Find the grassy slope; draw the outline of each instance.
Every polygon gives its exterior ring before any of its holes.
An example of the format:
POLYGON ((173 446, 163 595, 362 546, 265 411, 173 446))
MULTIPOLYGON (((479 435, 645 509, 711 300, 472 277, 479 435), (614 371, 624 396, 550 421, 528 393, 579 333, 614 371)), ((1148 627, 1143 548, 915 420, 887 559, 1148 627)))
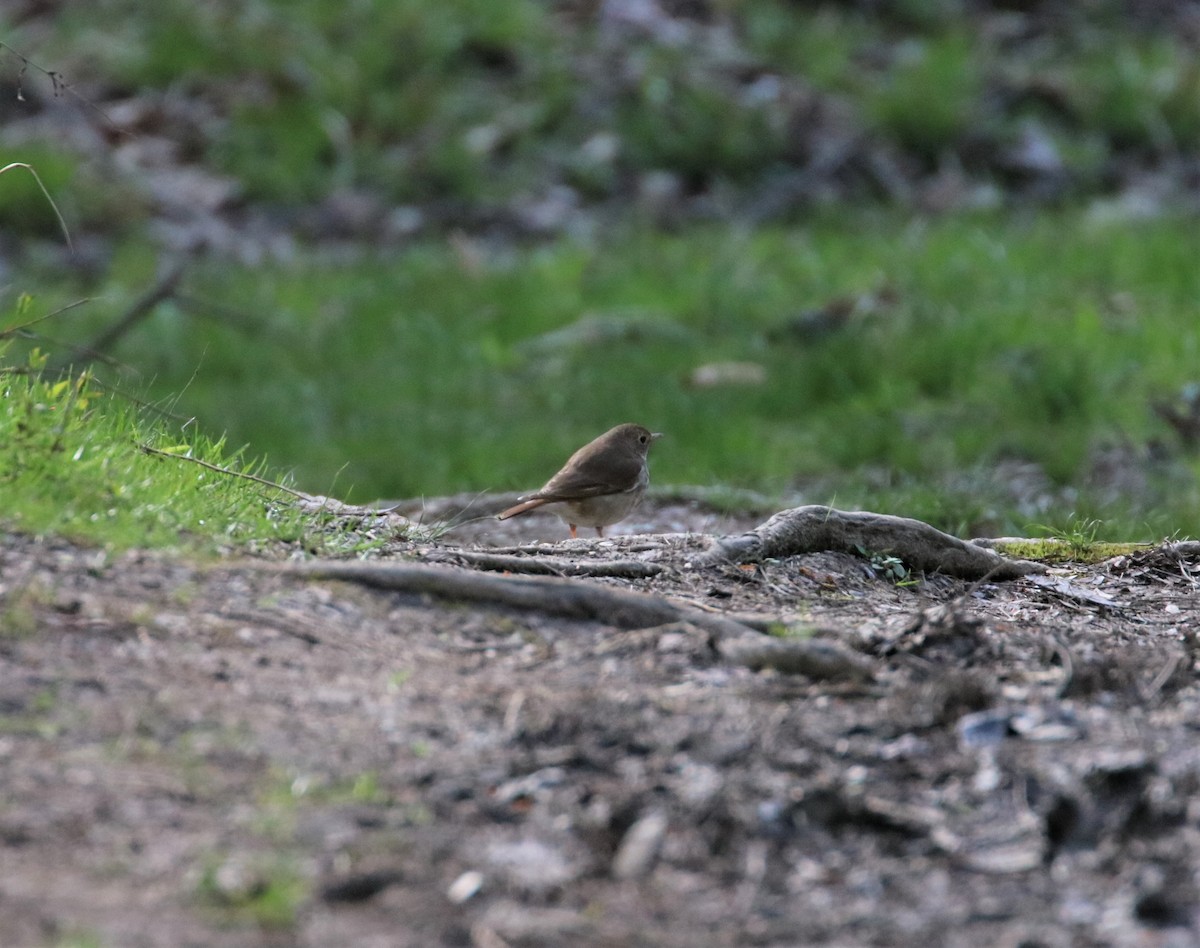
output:
POLYGON ((97 390, 84 375, 48 383, 26 375, 8 373, 0 376, 0 482, 5 496, 3 526, 40 534, 63 533, 119 546, 176 544, 193 537, 192 547, 206 549, 268 539, 298 539, 303 533, 297 516, 267 507, 282 494, 173 458, 152 457, 138 446, 144 444, 219 461, 235 470, 262 469, 224 456, 223 446, 201 440, 195 445, 172 444, 133 413, 126 404, 97 390))

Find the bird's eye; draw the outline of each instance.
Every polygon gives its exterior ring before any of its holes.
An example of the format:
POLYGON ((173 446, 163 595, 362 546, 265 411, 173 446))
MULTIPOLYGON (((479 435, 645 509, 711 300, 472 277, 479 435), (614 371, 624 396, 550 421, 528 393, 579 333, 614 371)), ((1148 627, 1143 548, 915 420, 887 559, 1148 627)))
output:
POLYGON ((647 436, 643 434, 644 435, 639 435, 639 442, 644 444, 648 442, 648 438, 647 436))

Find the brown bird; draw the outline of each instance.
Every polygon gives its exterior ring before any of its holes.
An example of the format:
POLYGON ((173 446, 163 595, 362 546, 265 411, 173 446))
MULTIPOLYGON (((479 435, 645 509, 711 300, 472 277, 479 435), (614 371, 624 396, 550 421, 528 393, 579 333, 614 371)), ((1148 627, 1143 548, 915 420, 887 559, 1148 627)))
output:
POLYGON ((504 520, 543 506, 554 505, 551 510, 569 525, 571 538, 576 538, 578 525, 594 526, 598 536, 603 536, 603 529, 626 518, 641 499, 649 483, 648 452, 651 443, 662 436, 636 424, 621 424, 577 450, 541 490, 521 498, 520 502, 497 515, 497 519, 504 520))

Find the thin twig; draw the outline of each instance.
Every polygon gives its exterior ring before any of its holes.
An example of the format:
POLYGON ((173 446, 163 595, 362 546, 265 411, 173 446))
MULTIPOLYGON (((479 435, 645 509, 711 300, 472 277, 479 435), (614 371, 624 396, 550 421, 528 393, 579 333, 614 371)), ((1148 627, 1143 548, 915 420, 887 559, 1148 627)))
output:
POLYGON ((18 75, 17 94, 18 101, 25 101, 22 80, 27 69, 32 68, 50 79, 54 96, 59 98, 64 92, 69 94, 86 108, 100 116, 111 130, 124 137, 131 137, 129 132, 119 127, 107 113, 92 101, 75 90, 73 84, 67 81, 60 72, 47 69, 35 63, 6 43, 0 41, 0 49, 6 50, 22 62, 22 67, 18 75))
POLYGON ((24 332, 30 327, 60 315, 83 304, 93 302, 94 298, 89 297, 74 301, 48 313, 42 315, 23 323, 0 330, 0 338, 24 332))
POLYGON ((89 379, 89 384, 104 390, 126 401, 140 409, 154 413, 160 417, 186 426, 194 422, 195 418, 190 418, 162 407, 150 401, 138 397, 113 384, 92 375, 89 379))
POLYGON ((200 466, 218 473, 255 482, 288 494, 299 499, 307 499, 308 495, 254 474, 228 469, 188 455, 174 453, 158 449, 141 442, 137 442, 139 449, 150 455, 186 461, 200 466))

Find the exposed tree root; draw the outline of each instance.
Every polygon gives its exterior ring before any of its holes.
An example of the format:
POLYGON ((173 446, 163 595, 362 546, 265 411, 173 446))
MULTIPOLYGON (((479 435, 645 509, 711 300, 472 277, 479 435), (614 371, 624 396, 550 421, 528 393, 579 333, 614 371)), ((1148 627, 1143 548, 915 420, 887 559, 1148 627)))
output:
POLYGON ((334 561, 286 565, 286 571, 314 578, 341 580, 409 594, 424 594, 450 600, 483 602, 577 619, 601 621, 619 628, 636 629, 682 621, 689 622, 719 637, 731 637, 754 633, 745 626, 716 614, 675 603, 664 597, 559 577, 496 576, 453 567, 371 562, 334 561))
POLYGON ((822 505, 808 505, 777 513, 755 529, 743 534, 719 539, 700 560, 700 565, 712 565, 729 561, 743 563, 823 551, 879 553, 898 557, 911 569, 932 573, 939 572, 961 578, 1007 580, 1046 570, 1043 565, 1032 561, 1010 559, 984 547, 958 539, 918 520, 862 511, 842 511, 822 505))
POLYGON ((435 562, 441 561, 462 563, 478 569, 515 573, 560 576, 578 576, 636 579, 650 578, 664 571, 663 566, 638 560, 578 561, 558 557, 536 556, 519 556, 459 550, 444 550, 425 557, 426 561, 435 562))
POLYGON ((307 578, 346 581, 397 592, 429 595, 448 600, 480 602, 583 620, 595 620, 624 629, 638 629, 683 622, 707 632, 717 654, 729 661, 758 669, 770 667, 786 673, 801 673, 815 678, 862 679, 871 677, 869 660, 829 640, 773 640, 734 620, 647 593, 636 592, 560 577, 493 576, 453 567, 336 561, 287 565, 284 571, 307 578))

